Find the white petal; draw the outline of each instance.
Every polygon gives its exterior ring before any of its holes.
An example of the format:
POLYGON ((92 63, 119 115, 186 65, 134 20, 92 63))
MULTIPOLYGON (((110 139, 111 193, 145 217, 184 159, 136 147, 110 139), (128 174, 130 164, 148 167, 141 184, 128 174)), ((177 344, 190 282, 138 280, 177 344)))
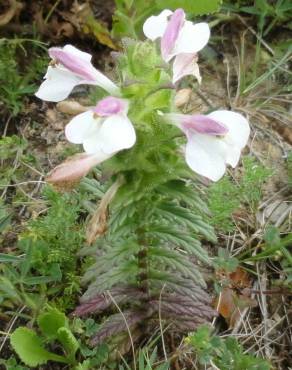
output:
POLYGON ((83 141, 83 147, 85 152, 89 154, 100 153, 100 155, 104 154, 105 155, 107 153, 104 153, 101 147, 102 147, 102 143, 100 133, 100 129, 96 129, 91 132, 91 135, 86 137, 83 141))
MULTIPOLYGON (((226 152, 227 150, 225 161, 229 164, 234 168, 236 167, 239 161, 241 153, 241 151, 238 147, 234 146, 227 145, 226 152)), ((224 142, 224 139, 223 140, 224 142)))
POLYGON ((84 52, 73 46, 69 44, 64 46, 63 50, 79 58, 84 60, 85 61, 90 62, 92 58, 92 55, 88 53, 84 52))
POLYGON ((95 80, 94 82, 90 81, 84 81, 80 83, 93 84, 99 86, 105 90, 110 94, 117 96, 121 95, 120 94, 120 88, 106 76, 102 73, 94 68, 93 69, 93 74, 95 78, 95 80))
POLYGON ((241 149, 247 144, 248 138, 250 134, 250 127, 248 122, 244 116, 238 113, 230 111, 224 110, 221 110, 212 112, 208 116, 220 122, 221 122, 228 128, 229 132, 225 135, 224 140, 228 145, 235 146, 241 149))
POLYGON ((195 76, 199 83, 201 83, 201 77, 199 69, 199 67, 196 61, 197 59, 196 54, 190 54, 180 53, 182 54, 177 55, 174 61, 173 68, 173 82, 174 84, 178 81, 183 77, 188 75, 192 75, 195 76))
POLYGON ((143 27, 143 31, 146 37, 153 41, 160 37, 162 37, 166 29, 168 21, 168 17, 173 13, 171 10, 165 9, 157 16, 152 16, 147 19, 144 23, 143 27))
POLYGON ((218 181, 224 174, 226 169, 225 160, 226 155, 224 146, 221 145, 220 141, 217 137, 213 137, 205 135, 197 134, 193 134, 189 139, 186 148, 186 161, 190 168, 197 173, 214 181, 218 181))
POLYGON ((45 81, 41 85, 35 95, 39 98, 46 101, 57 102, 66 99, 76 85, 79 85, 80 79, 69 71, 62 68, 54 67, 49 66, 47 72, 45 76, 45 81))
POLYGON ((133 146, 136 140, 136 136, 134 128, 130 120, 126 116, 122 115, 113 115, 106 119, 103 122, 99 132, 100 136, 101 146, 103 151, 108 154, 116 152, 120 150, 129 148, 133 146))
POLYGON ((204 48, 208 42, 210 35, 210 29, 207 23, 203 22, 195 24, 189 21, 186 21, 183 27, 180 32, 173 51, 173 55, 177 55, 181 53, 195 53, 204 48))
POLYGON ((77 144, 81 144, 89 137, 90 137, 99 130, 100 126, 100 119, 94 117, 94 112, 90 110, 76 116, 66 125, 65 132, 66 138, 72 143, 77 144))

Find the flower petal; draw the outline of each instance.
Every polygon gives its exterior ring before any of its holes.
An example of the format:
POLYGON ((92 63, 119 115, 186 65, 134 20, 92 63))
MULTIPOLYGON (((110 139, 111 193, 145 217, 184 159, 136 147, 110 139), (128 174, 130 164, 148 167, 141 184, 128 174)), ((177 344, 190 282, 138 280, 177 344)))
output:
POLYGON ((92 131, 90 136, 88 136, 84 139, 82 144, 83 144, 84 151, 89 154, 93 154, 95 153, 102 152, 103 154, 102 145, 102 139, 100 135, 100 129, 96 129, 92 131))
POLYGON ((193 54, 204 48, 208 42, 210 35, 210 29, 207 23, 203 22, 195 24, 191 23, 193 22, 186 21, 180 32, 178 37, 176 43, 175 47, 173 51, 173 56, 182 53, 191 53, 193 54))
POLYGON ((73 45, 68 44, 63 47, 63 49, 64 51, 69 53, 81 59, 82 59, 87 62, 91 62, 92 56, 91 54, 84 52, 73 46, 73 45))
POLYGON ((238 113, 230 111, 225 110, 221 110, 217 111, 214 111, 207 116, 221 123, 226 126, 229 130, 224 139, 227 144, 237 146, 240 150, 246 145, 250 134, 250 127, 248 122, 244 116, 238 113))
POLYGON ((88 137, 92 137, 94 133, 100 129, 101 124, 99 119, 94 117, 94 113, 90 110, 76 116, 66 125, 65 130, 65 135, 68 141, 75 144, 82 144, 88 137))
POLYGON ((128 108, 128 101, 126 100, 113 97, 109 96, 101 100, 97 103, 96 107, 94 107, 93 111, 100 116, 104 117, 105 116, 109 116, 114 114, 118 114, 122 113, 127 114, 128 108))
POLYGON ((160 37, 162 37, 167 27, 168 21, 168 17, 172 14, 172 10, 165 9, 158 15, 149 17, 144 23, 143 27, 143 31, 146 37, 153 41, 160 37))
POLYGON ((183 130, 186 132, 190 130, 201 134, 205 134, 213 136, 220 136, 225 135, 228 133, 228 129, 221 123, 208 116, 197 114, 199 115, 185 115, 182 121, 183 130))
POLYGON ((241 151, 238 147, 229 145, 227 145, 226 148, 226 155, 225 162, 229 164, 234 168, 236 167, 239 161, 241 153, 241 151))
POLYGON ((118 96, 120 95, 120 88, 106 76, 102 73, 96 69, 94 67, 94 81, 85 80, 80 83, 81 84, 91 84, 96 85, 102 88, 110 94, 118 96))
POLYGON ((62 189, 66 189, 70 188, 83 177, 87 175, 91 168, 109 158, 109 156, 105 154, 100 152, 93 155, 89 155, 85 153, 79 153, 71 157, 67 158, 67 160, 56 167, 47 175, 46 181, 62 189))
POLYGON ((129 148, 133 146, 136 140, 136 134, 133 125, 127 117, 123 115, 113 115, 106 119, 105 119, 99 132, 100 137, 101 147, 104 152, 109 154, 114 153, 120 150, 129 148))
POLYGON ((226 155, 225 151, 225 147, 220 143, 220 139, 210 136, 198 134, 194 134, 189 137, 188 142, 186 146, 186 161, 190 168, 197 173, 214 181, 218 181, 224 174, 226 169, 225 160, 226 155))
POLYGON ((51 58, 55 59, 64 66, 67 70, 76 75, 76 78, 80 78, 79 84, 91 84, 96 85, 101 87, 107 91, 111 94, 119 95, 120 91, 117 85, 115 84, 107 77, 95 68, 91 63, 91 55, 83 52, 76 48, 70 45, 66 45, 63 49, 55 47, 49 49, 49 54, 51 58))
POLYGON ((176 9, 174 13, 172 15, 168 23, 165 31, 162 37, 161 42, 161 53, 163 58, 166 62, 170 60, 171 58, 171 52, 174 47, 180 31, 184 24, 185 20, 185 12, 181 9, 176 9))
MULTIPOLYGON (((83 57, 79 58, 81 52, 76 49, 78 52, 74 51, 73 53, 69 52, 68 50, 64 48, 65 49, 54 47, 49 49, 49 53, 50 57, 60 63, 66 68, 73 73, 79 75, 83 80, 96 81, 96 71, 87 57, 86 61, 83 57)), ((68 49, 71 50, 71 48, 68 49)))
POLYGON ((80 79, 69 71, 65 69, 57 67, 53 67, 49 66, 47 72, 45 76, 45 81, 41 85, 35 95, 42 100, 54 102, 58 102, 67 98, 75 86, 79 84, 80 79))
POLYGON ((190 75, 191 75, 195 76, 199 83, 200 85, 201 81, 201 77, 198 64, 197 63, 197 54, 182 53, 177 55, 174 61, 173 68, 173 78, 172 82, 175 84, 178 81, 185 76, 190 75))
POLYGON ((202 115, 189 115, 177 113, 170 113, 162 115, 170 122, 179 128, 185 133, 187 137, 197 133, 202 134, 214 136, 220 136, 224 135, 224 137, 228 133, 228 129, 224 124, 213 119, 208 116, 202 115))

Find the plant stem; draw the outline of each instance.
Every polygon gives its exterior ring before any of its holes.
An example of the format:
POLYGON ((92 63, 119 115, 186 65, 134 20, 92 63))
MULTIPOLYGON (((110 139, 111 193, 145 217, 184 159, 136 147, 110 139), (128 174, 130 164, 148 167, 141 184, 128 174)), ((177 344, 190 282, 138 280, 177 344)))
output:
POLYGON ((145 303, 144 308, 145 306, 147 311, 148 309, 147 304, 145 304, 149 301, 150 297, 149 281, 147 280, 149 279, 148 274, 148 248, 147 243, 145 237, 144 231, 140 229, 137 230, 138 238, 138 242, 141 247, 140 251, 137 254, 138 266, 140 271, 137 278, 139 282, 141 291, 143 292, 145 296, 143 300, 143 303, 145 303))

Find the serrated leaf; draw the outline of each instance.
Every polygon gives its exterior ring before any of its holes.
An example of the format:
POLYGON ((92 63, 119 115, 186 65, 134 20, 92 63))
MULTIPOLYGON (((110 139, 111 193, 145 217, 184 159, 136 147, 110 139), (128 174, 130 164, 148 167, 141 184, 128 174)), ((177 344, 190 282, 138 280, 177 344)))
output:
POLYGON ((38 317, 37 321, 40 329, 44 335, 50 339, 58 338, 58 330, 63 327, 67 327, 68 325, 68 321, 64 313, 60 312, 58 309, 54 308, 50 308, 47 312, 41 313, 38 317))
POLYGON ((71 330, 65 327, 62 327, 58 329, 57 337, 60 342, 68 355, 72 358, 74 358, 75 354, 79 347, 79 344, 77 340, 71 331, 71 330))
POLYGON ((187 12, 192 14, 193 15, 203 15, 213 13, 218 11, 220 6, 222 2, 222 0, 207 0, 209 1, 203 0, 156 0, 157 7, 161 9, 164 9, 169 8, 173 10, 174 10, 178 8, 182 8, 187 12))
POLYGON ((44 347, 43 349, 41 338, 32 330, 25 327, 19 327, 12 333, 10 339, 11 345, 22 361, 28 366, 33 367, 47 363, 47 361, 51 360, 64 363, 69 362, 63 357, 47 351, 44 347))
POLYGON ((82 362, 83 363, 78 363, 78 365, 73 369, 78 370, 90 370, 91 364, 91 363, 90 359, 88 359, 82 362))

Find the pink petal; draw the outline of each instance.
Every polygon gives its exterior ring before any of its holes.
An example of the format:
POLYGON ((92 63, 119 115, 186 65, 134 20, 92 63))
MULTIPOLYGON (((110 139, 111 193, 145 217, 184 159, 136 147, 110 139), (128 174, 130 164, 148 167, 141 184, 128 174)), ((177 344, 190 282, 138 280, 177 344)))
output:
POLYGON ((182 53, 177 55, 174 61, 173 68, 173 83, 175 83, 181 79, 183 77, 189 75, 194 75, 197 79, 200 84, 201 82, 201 78, 198 65, 197 62, 198 58, 196 53, 192 54, 188 53, 182 53))
POLYGON ((213 113, 208 114, 208 118, 212 118, 211 119, 221 123, 228 129, 228 133, 225 139, 229 142, 241 149, 246 145, 250 134, 250 128, 249 123, 243 115, 239 113, 226 110, 220 110, 216 111, 211 112, 213 113))
POLYGON ((110 116, 116 114, 124 113, 127 114, 128 104, 127 102, 128 101, 110 96, 99 101, 96 106, 93 110, 93 112, 103 117, 104 116, 110 116))
POLYGON ((173 14, 170 19, 168 23, 167 27, 162 37, 161 42, 161 50, 162 56, 165 61, 169 61, 171 53, 174 47, 180 31, 184 24, 185 20, 185 14, 183 10, 184 9, 177 9, 173 14))
POLYGON ((96 80, 96 76, 95 69, 90 62, 85 60, 84 58, 80 58, 79 56, 61 48, 55 47, 49 49, 49 53, 50 57, 60 63, 69 70, 74 73, 85 79, 85 80, 94 81, 96 80))
POLYGON ((182 121, 182 128, 185 133, 187 133, 190 131, 195 131, 201 134, 205 134, 213 136, 222 136, 227 134, 229 130, 228 129, 225 125, 207 116, 203 115, 185 115, 182 121))
POLYGON ((102 155, 97 154, 91 155, 84 153, 79 153, 67 159, 67 160, 56 167, 49 173, 46 179, 47 182, 61 189, 66 190, 70 188, 76 184, 82 177, 86 176, 89 171, 96 165, 100 163, 104 160, 109 158, 109 156, 104 154, 102 155))

